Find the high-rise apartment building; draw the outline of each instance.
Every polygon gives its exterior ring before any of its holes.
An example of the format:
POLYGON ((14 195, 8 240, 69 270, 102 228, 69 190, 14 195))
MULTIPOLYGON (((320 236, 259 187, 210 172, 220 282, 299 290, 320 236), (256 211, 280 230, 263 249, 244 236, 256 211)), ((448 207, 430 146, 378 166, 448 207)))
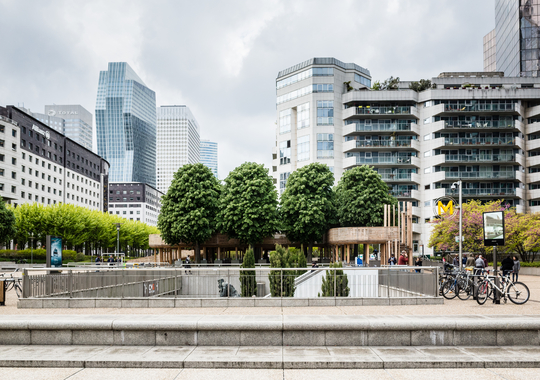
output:
POLYGON ((139 182, 146 183, 152 186, 156 186, 156 104, 154 91, 150 90, 126 62, 113 62, 108 64, 108 71, 100 71, 95 117, 96 115, 97 148, 98 154, 110 163, 110 171, 109 176, 111 182, 139 182))
POLYGON ((540 69, 540 0, 495 0, 495 29, 484 37, 484 71, 503 71, 506 77, 538 77, 540 69))
POLYGON ((200 129, 196 120, 188 107, 184 105, 176 106, 162 106, 157 109, 157 190, 166 193, 173 179, 174 174, 182 166, 188 164, 198 163, 200 158, 200 129))
POLYGON ((397 90, 377 91, 368 89, 366 85, 349 79, 340 62, 333 59, 313 59, 281 72, 278 76, 276 146, 273 152, 273 180, 280 191, 285 188, 288 175, 303 164, 316 161, 328 164, 333 170, 337 182, 344 171, 360 165, 371 165, 389 186, 389 190, 399 201, 410 201, 413 205, 413 237, 415 250, 424 245, 424 253, 431 253, 427 246, 438 199, 444 196, 458 197, 458 193, 451 188, 454 181, 463 180, 463 201, 474 199, 482 201, 502 199, 519 212, 540 212, 540 78, 506 78, 501 72, 457 73, 443 73, 432 80, 433 87, 418 93, 408 88, 411 82, 400 82, 397 90), (318 85, 329 86, 326 92, 313 94, 313 89, 318 85), (311 109, 316 101, 317 112, 311 111, 304 117, 301 113, 301 109, 311 109), (324 77, 315 77, 315 73, 327 73, 324 77))
POLYGON ((157 226, 157 221, 161 207, 161 198, 164 194, 149 185, 142 183, 109 183, 109 213, 117 215, 125 219, 142 222, 153 226, 157 226))
POLYGON ((200 145, 200 162, 209 168, 210 168, 215 177, 218 178, 218 142, 212 142, 208 140, 201 140, 200 145))
POLYGON ((31 113, 31 115, 43 123, 49 126, 85 147, 86 149, 93 150, 92 138, 93 136, 93 117, 90 112, 80 105, 45 105, 45 113, 31 113))

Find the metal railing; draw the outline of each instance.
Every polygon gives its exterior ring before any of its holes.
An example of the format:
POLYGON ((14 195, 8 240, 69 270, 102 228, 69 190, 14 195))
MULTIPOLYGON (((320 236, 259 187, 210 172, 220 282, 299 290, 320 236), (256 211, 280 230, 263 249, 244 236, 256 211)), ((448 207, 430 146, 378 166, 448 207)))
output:
POLYGON ((411 140, 356 140, 356 147, 393 147, 391 148, 400 147, 411 147, 411 140))
POLYGON ((390 131, 411 131, 411 123, 406 124, 396 123, 383 123, 371 124, 351 123, 356 125, 356 132, 360 132, 383 131, 381 132, 390 131))
MULTIPOLYGON (((515 189, 481 189, 483 188, 475 189, 462 189, 463 196, 515 196, 516 194, 515 189)), ((445 189, 445 195, 455 195, 455 191, 451 189, 445 189)))
POLYGON ((193 298, 245 297, 286 297, 307 298, 330 297, 370 298, 391 297, 438 297, 437 284, 438 276, 436 267, 424 267, 417 273, 418 267, 346 267, 340 268, 225 268, 221 267, 207 268, 159 268, 147 269, 87 268, 70 269, 48 274, 39 274, 32 270, 25 270, 23 277, 23 298, 47 298, 51 297, 72 298, 125 298, 158 297, 193 298))
POLYGON ((499 120, 477 121, 473 121, 449 120, 445 121, 445 128, 451 129, 452 128, 502 128, 511 129, 515 128, 515 120, 499 120))
POLYGON ((394 174, 382 173, 378 173, 380 174, 382 179, 386 181, 411 181, 412 179, 411 173, 400 173, 394 174))
POLYGON ((489 137, 467 138, 455 138, 445 137, 445 144, 448 145, 455 145, 453 144, 460 145, 513 145, 515 142, 515 138, 495 137, 489 137))
POLYGON ((411 164, 411 156, 405 156, 401 157, 397 156, 379 156, 377 157, 373 157, 369 158, 363 157, 356 157, 357 164, 411 164))
POLYGON ((356 109, 356 115, 375 114, 411 114, 413 109, 416 110, 416 107, 404 106, 382 107, 373 107, 367 106, 362 108, 358 107, 356 109))
POLYGON ((445 178, 449 179, 458 178, 467 178, 490 179, 515 179, 516 177, 515 171, 501 171, 479 172, 473 172, 445 171, 445 178))
POLYGON ((492 161, 497 162, 512 162, 516 160, 515 154, 473 154, 469 155, 461 154, 445 154, 445 160, 449 162, 455 161, 456 162, 488 162, 492 161))

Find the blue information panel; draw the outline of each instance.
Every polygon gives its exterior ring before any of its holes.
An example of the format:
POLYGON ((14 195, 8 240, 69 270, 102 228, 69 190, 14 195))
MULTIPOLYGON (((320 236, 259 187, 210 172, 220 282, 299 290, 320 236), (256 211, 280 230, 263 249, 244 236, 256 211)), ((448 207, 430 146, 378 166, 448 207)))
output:
POLYGON ((51 237, 51 241, 50 246, 51 253, 50 260, 51 260, 50 265, 52 267, 62 267, 62 238, 58 237, 51 237))

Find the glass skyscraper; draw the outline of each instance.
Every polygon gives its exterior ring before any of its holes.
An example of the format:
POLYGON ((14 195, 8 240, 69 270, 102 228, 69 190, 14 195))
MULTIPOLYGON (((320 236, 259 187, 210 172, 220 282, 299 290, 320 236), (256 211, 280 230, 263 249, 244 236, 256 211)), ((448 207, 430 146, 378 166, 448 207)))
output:
POLYGON ((484 71, 502 71, 507 77, 538 77, 540 69, 540 0, 495 0, 495 29, 484 37, 484 71))
POLYGON ((218 178, 218 143, 207 140, 201 140, 200 145, 200 162, 209 168, 210 168, 215 177, 218 178))
POLYGON ((128 64, 124 62, 113 62, 108 64, 108 70, 100 72, 98 91, 96 105, 96 125, 98 154, 110 163, 109 182, 141 182, 156 187, 156 107, 155 92, 148 88, 128 64))

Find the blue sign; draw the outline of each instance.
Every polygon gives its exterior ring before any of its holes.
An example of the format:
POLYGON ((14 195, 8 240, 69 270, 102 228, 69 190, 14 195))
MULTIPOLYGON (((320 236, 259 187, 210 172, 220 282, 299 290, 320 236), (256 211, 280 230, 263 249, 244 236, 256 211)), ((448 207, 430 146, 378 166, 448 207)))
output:
POLYGON ((51 237, 50 249, 51 253, 51 259, 50 257, 51 263, 51 267, 62 267, 62 238, 58 237, 51 237))

